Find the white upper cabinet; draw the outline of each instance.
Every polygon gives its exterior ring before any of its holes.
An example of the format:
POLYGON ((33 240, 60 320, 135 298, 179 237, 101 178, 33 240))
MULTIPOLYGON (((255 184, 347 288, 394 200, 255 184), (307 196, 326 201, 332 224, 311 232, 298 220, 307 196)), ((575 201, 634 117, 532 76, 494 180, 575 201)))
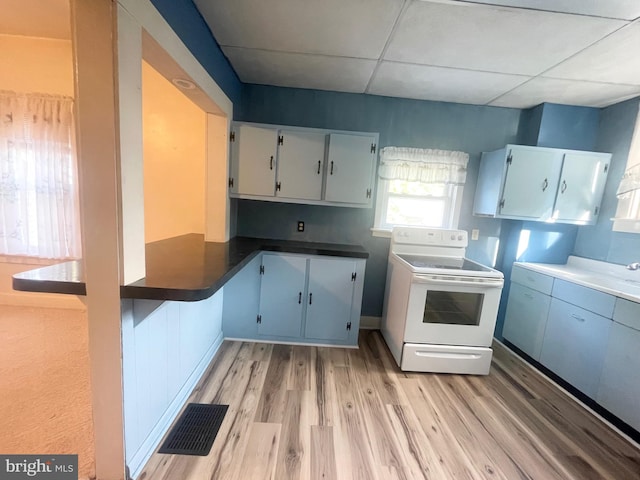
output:
POLYGON ((557 184, 562 165, 562 153, 557 151, 541 150, 535 147, 528 147, 512 146, 509 150, 506 160, 506 175, 502 197, 499 204, 499 211, 501 216, 506 217, 528 218, 532 219, 550 216, 553 208, 557 184))
POLYGON ((479 173, 474 204, 474 214, 482 216, 565 223, 588 224, 595 222, 602 197, 611 154, 588 152, 530 146, 508 145, 504 148, 493 152, 483 153, 479 173))
POLYGON ((331 134, 329 139, 328 166, 325 199, 329 201, 356 204, 371 204, 377 144, 377 139, 372 136, 362 136, 339 134, 331 134))
POLYGON ((342 132, 320 129, 259 124, 234 123, 231 132, 231 162, 229 184, 230 196, 258 200, 323 205, 357 207, 371 207, 377 154, 378 133, 342 132))
POLYGON ((232 158, 231 167, 231 176, 229 180, 230 191, 234 193, 267 196, 273 196, 275 189, 277 145, 278 137, 277 130, 262 128, 246 125, 237 125, 232 132, 231 154, 232 158))
POLYGON ((322 133, 281 131, 279 136, 278 167, 276 189, 276 196, 286 198, 320 200, 322 193, 322 176, 324 164, 326 135, 322 133))
POLYGON ((598 214, 607 176, 611 155, 603 153, 587 152, 573 152, 564 154, 564 161, 554 209, 553 217, 554 221, 584 224, 594 223, 598 214))

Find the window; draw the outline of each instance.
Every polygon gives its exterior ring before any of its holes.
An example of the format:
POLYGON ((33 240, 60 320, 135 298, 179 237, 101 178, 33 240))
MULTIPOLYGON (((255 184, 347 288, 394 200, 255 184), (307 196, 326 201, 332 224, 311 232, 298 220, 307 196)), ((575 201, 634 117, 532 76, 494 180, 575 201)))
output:
POLYGON ((411 148, 387 147, 381 150, 375 225, 374 230, 389 231, 396 225, 405 225, 450 228, 457 227, 463 187, 466 178, 467 154, 460 152, 411 148))
POLYGON ((76 162, 73 146, 73 132, 72 99, 67 97, 35 94, 21 94, 0 91, 0 254, 14 256, 31 256, 49 258, 71 258, 80 256, 80 237, 76 162))
POLYGON ((618 205, 614 221, 613 230, 632 233, 640 233, 640 112, 639 112, 636 123, 628 156, 627 167, 621 180, 617 191, 618 205))

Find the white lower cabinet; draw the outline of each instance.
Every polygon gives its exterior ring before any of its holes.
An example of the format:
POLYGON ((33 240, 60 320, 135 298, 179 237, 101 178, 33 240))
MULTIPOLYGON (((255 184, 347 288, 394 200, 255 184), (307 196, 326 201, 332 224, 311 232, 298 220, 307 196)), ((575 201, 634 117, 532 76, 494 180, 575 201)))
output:
POLYGON ((355 285, 355 280, 352 275, 356 273, 356 265, 354 260, 315 258, 311 258, 309 266, 309 273, 308 300, 306 308, 305 337, 320 340, 337 340, 346 341, 352 331, 351 314, 355 285))
POLYGON ((612 325, 607 347, 597 398, 597 402, 612 413, 640 432, 640 304, 623 299, 617 297, 614 312, 612 325))
POLYGON ((357 346, 366 259, 356 258, 262 252, 233 277, 224 287, 223 330, 225 338, 295 343, 322 344, 357 346))
POLYGON ((640 430, 640 304, 563 279, 557 278, 514 264, 512 272, 510 290, 503 332, 504 338, 634 429, 640 430))
POLYGON ((551 297, 543 293, 516 283, 511 283, 505 320, 503 334, 505 338, 535 360, 539 360, 551 301, 551 297))
POLYGON ((262 258, 260 300, 259 311, 257 317, 258 329, 256 339, 291 341, 305 343, 323 343, 357 345, 357 337, 360 313, 365 260, 341 257, 311 256, 288 254, 263 253, 262 258))
POLYGON ((556 298, 552 298, 540 358, 541 363, 589 397, 595 399, 602 369, 611 325, 611 320, 556 298))
POLYGON ((262 276, 260 292, 260 300, 259 313, 257 319, 259 335, 286 337, 300 337, 305 300, 305 288, 307 264, 307 259, 300 256, 292 256, 263 254, 262 265, 262 276))

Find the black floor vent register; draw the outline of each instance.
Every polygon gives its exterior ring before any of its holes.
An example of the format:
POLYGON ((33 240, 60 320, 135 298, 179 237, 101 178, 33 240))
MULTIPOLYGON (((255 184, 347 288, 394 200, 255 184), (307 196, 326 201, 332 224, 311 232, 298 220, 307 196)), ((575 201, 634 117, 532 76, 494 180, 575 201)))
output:
POLYGON ((195 455, 204 456, 208 455, 228 409, 228 405, 218 405, 189 403, 157 453, 170 454, 195 455))

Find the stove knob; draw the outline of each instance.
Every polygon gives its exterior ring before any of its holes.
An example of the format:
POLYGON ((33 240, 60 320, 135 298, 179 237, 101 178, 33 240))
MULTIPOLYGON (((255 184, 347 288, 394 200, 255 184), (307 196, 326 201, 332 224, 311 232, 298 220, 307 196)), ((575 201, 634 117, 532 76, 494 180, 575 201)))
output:
POLYGON ((455 240, 455 235, 451 235, 451 240, 455 240))
POLYGON ((461 241, 463 240, 463 236, 462 235, 458 235, 458 240, 461 241))

